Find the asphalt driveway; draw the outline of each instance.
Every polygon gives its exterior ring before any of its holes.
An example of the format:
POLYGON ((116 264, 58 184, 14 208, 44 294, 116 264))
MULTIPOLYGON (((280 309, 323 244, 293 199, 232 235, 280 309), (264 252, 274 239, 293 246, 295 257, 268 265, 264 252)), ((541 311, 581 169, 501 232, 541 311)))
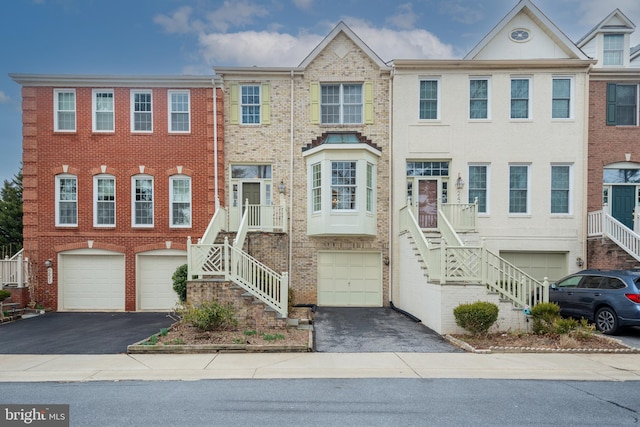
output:
POLYGON ((438 334, 421 323, 417 322, 398 312, 386 307, 364 308, 318 307, 316 313, 314 321, 315 339, 315 351, 322 352, 349 353, 354 352, 422 352, 432 353, 455 352, 464 352, 448 342, 438 334))
POLYGON ((53 312, 0 325, 0 354, 112 354, 125 353, 129 345, 146 338, 173 324, 174 320, 167 316, 168 313, 135 312, 121 313, 86 313, 53 312))

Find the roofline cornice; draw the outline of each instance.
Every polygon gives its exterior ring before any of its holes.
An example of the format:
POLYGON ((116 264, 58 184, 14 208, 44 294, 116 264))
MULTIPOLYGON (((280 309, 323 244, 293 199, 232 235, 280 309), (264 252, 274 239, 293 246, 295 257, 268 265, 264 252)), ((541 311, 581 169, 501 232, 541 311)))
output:
POLYGON ((28 74, 10 73, 9 77, 22 86, 61 86, 84 87, 106 86, 127 87, 203 87, 212 87, 219 82, 219 76, 214 75, 204 76, 182 75, 71 75, 28 74))
POLYGON ((595 81, 618 80, 629 80, 638 81, 640 78, 640 68, 611 69, 593 68, 589 75, 589 79, 595 81))
POLYGON ((406 69, 413 70, 417 69, 432 70, 441 70, 462 69, 466 70, 481 69, 533 69, 556 68, 588 68, 597 63, 597 60, 590 59, 586 60, 578 59, 546 59, 524 60, 428 60, 411 59, 407 60, 394 60, 393 63, 396 70, 399 71, 406 69))

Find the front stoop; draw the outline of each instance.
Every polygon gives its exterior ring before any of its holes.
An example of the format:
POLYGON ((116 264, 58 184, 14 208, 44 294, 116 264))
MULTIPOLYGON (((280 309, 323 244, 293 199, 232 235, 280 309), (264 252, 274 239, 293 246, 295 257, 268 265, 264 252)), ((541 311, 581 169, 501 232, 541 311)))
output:
POLYGON ((235 317, 238 322, 238 328, 253 329, 283 328, 287 326, 287 318, 281 316, 275 311, 259 300, 254 297, 244 289, 230 281, 212 279, 210 280, 189 281, 187 284, 187 302, 196 305, 206 301, 215 300, 222 304, 232 303, 236 311, 235 317))

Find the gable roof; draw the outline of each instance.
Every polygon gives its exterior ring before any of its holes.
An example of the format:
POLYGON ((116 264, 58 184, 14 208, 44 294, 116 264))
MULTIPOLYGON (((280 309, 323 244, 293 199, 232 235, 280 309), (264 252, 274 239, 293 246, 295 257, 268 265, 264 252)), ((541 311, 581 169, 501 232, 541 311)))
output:
POLYGON ((319 54, 332 41, 342 32, 366 54, 367 54, 374 63, 383 69, 389 69, 391 68, 370 48, 341 20, 333 29, 300 64, 297 68, 306 68, 319 54))
POLYGON ((596 25, 576 43, 580 47, 584 46, 600 32, 632 33, 635 29, 635 24, 626 17, 619 9, 615 9, 606 17, 596 25))
POLYGON ((546 33, 573 59, 589 59, 579 47, 574 43, 529 0, 521 0, 463 59, 474 59, 494 38, 498 33, 504 29, 509 22, 516 16, 521 13, 525 13, 533 19, 542 30, 546 33))

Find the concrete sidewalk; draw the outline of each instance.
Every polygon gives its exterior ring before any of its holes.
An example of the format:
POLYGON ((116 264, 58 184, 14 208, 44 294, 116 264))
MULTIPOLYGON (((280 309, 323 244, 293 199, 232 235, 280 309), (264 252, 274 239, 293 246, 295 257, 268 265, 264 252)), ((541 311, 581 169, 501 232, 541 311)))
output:
POLYGON ((498 353, 490 354, 456 353, 257 353, 245 354, 222 353, 224 354, 117 355, 0 355, 0 382, 10 382, 156 380, 329 378, 472 378, 495 379, 571 380, 608 381, 640 381, 640 356, 636 354, 614 354, 498 353))

